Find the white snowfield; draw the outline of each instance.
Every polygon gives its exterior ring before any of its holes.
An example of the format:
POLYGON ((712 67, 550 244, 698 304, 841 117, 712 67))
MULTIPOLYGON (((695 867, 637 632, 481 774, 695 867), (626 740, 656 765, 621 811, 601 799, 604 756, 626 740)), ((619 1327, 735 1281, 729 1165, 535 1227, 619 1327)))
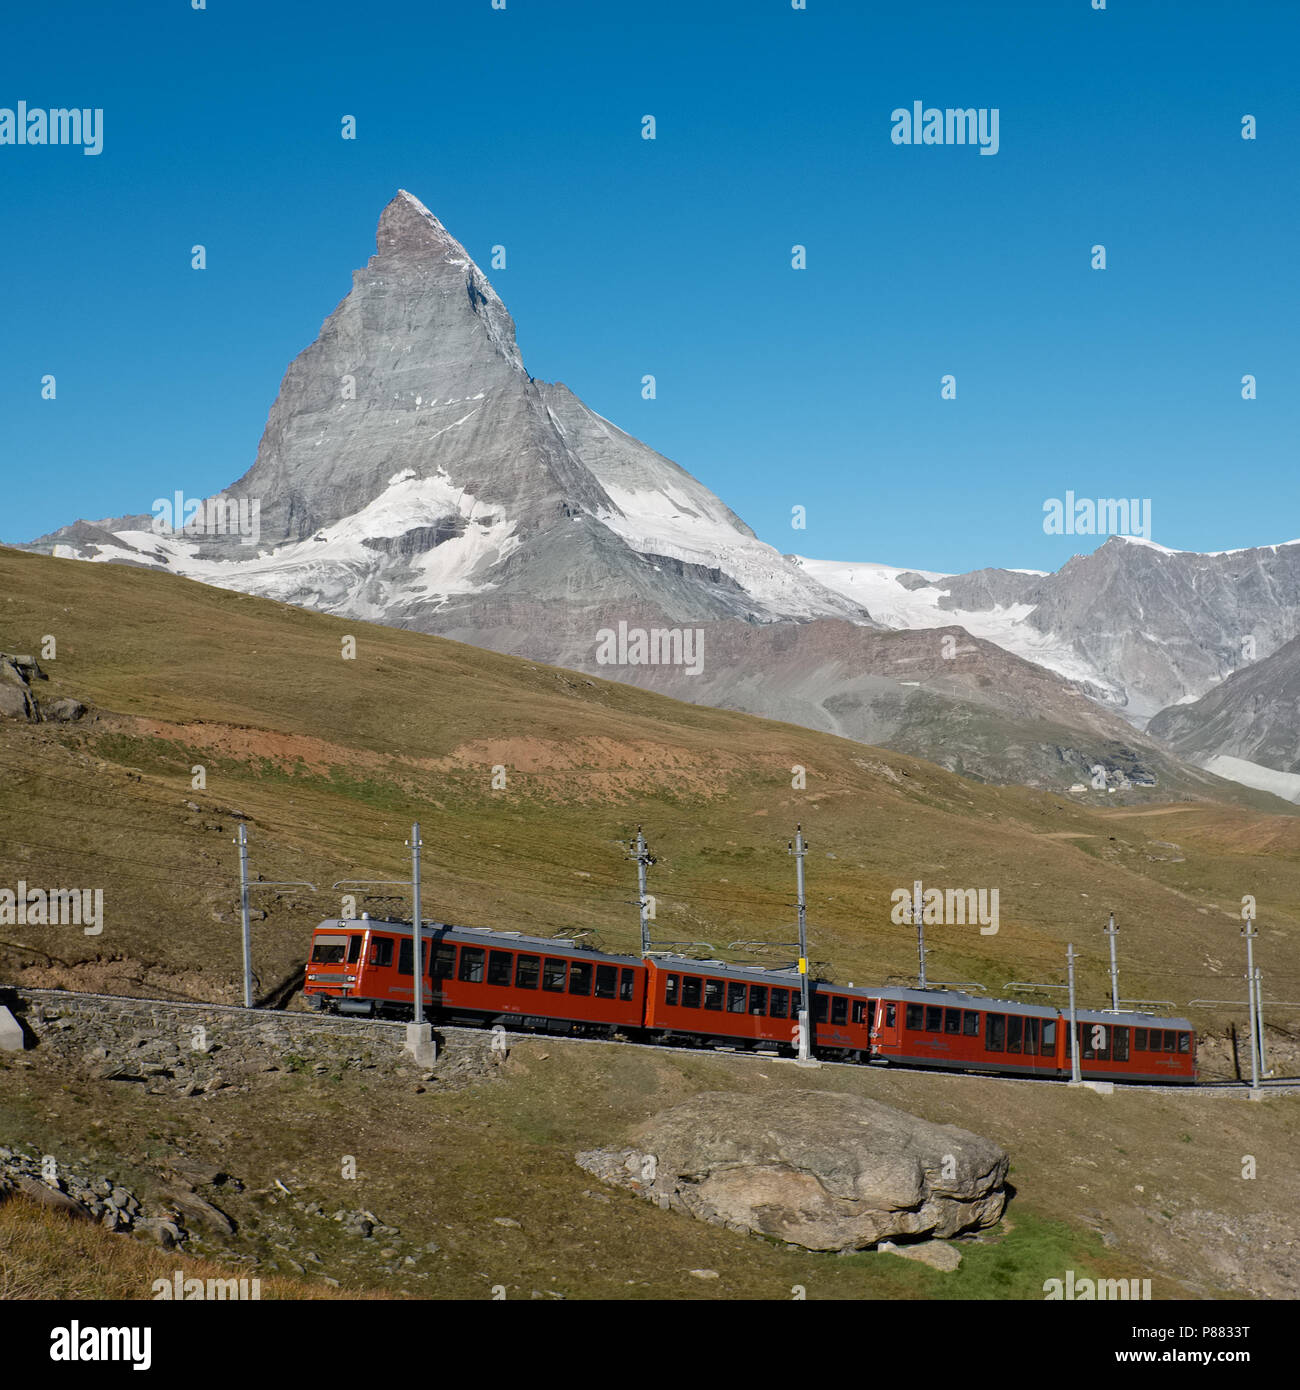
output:
MULTIPOLYGON (((1036 605, 1028 604, 999 605, 983 612, 938 606, 949 591, 942 582, 955 576, 920 570, 907 570, 882 564, 824 561, 795 556, 797 563, 821 584, 861 603, 876 621, 895 630, 956 626, 1073 681, 1084 681, 1121 701, 1124 694, 1084 659, 1064 639, 1037 631, 1024 622, 1036 605), (932 582, 926 586, 909 589, 899 582, 901 576, 912 574, 932 582)), ((1017 571, 1036 575, 1040 571, 1017 571)))
POLYGON ((1255 789, 1272 793, 1286 800, 1300 804, 1300 774, 1283 772, 1246 760, 1226 755, 1217 755, 1205 761, 1202 765, 1205 770, 1225 779, 1232 780, 1255 789))

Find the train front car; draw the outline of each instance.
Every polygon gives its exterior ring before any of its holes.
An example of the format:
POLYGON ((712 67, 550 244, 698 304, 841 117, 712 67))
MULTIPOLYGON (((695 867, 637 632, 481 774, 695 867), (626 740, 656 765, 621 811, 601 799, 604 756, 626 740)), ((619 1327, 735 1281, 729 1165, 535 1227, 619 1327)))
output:
POLYGON ((364 995, 362 977, 366 967, 369 921, 365 919, 330 919, 320 923, 314 930, 305 971, 303 994, 310 1007, 325 1011, 370 1013, 371 1005, 356 998, 364 995))

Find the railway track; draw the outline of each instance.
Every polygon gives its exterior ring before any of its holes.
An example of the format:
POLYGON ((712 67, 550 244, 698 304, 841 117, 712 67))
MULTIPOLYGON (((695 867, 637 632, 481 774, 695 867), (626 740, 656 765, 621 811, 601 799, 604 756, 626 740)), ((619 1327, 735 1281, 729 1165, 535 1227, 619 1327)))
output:
MULTIPOLYGON (((42 1002, 98 1002, 109 1008, 150 1006, 191 1012, 225 1014, 246 1024, 260 1017, 310 1032, 360 1029, 378 1035, 406 1036, 403 1021, 290 1011, 282 1007, 249 1010, 238 1005, 21 987, 0 990, 0 1003, 5 994, 42 1002)), ((548 1044, 615 1047, 632 1046, 669 1054, 714 1053, 785 1065, 796 1065, 795 1060, 773 1052, 721 1046, 672 1045, 624 1039, 570 1037, 549 1033, 504 1031, 507 1041, 545 1040, 548 1044)), ((903 1075, 977 1076, 1011 1085, 1034 1086, 1070 1086, 1069 1081, 1054 1077, 1015 1077, 989 1072, 870 1063, 866 1067, 903 1075)), ((1231 1096, 1250 1095, 1248 1082, 1212 1080, 1189 1085, 1118 1081, 1112 1084, 1124 1091, 1231 1096)), ((1300 1077, 1271 1079, 1261 1082, 1259 1091, 1269 1097, 1300 1094, 1300 1077)), ((436 1028, 442 1037, 467 1041, 484 1038, 486 1029, 451 1025, 436 1028)), ((864 1064, 822 1059, 816 1065, 861 1071, 864 1064)))

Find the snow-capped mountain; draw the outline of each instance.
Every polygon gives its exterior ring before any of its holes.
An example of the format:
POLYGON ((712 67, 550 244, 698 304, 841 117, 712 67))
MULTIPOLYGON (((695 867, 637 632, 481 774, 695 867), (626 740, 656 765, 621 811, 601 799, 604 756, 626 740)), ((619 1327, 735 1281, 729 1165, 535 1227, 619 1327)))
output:
POLYGON ((546 607, 560 605, 566 622, 578 610, 622 604, 647 607, 677 622, 730 616, 759 621, 830 616, 870 621, 859 605, 822 585, 756 535, 719 500, 684 470, 598 416, 562 385, 535 381, 522 365, 511 315, 467 252, 418 199, 401 190, 381 213, 375 253, 312 344, 290 363, 253 464, 222 496, 260 506, 260 538, 252 547, 234 536, 158 534, 152 515, 75 525, 36 542, 56 555, 157 565, 196 579, 327 611, 435 631, 536 623, 546 607))
POLYGON ((1272 653, 1300 633, 1300 541, 1210 554, 1172 550, 1143 540, 1114 536, 1091 554, 1076 556, 1054 573, 989 568, 955 576, 895 569, 886 566, 798 559, 800 566, 823 585, 867 607, 876 621, 889 628, 931 628, 954 624, 1077 683, 1139 727, 1165 707, 1196 700, 1234 672, 1272 653))

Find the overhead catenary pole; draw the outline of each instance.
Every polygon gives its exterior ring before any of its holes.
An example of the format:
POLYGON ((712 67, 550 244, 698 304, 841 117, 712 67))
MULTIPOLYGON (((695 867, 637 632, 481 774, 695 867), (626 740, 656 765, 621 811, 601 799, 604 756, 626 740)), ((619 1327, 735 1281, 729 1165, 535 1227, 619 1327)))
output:
POLYGON ((1104 930, 1109 940, 1112 1011, 1119 1013, 1119 995, 1116 950, 1116 937, 1118 932, 1113 911, 1109 917, 1109 926, 1104 930))
POLYGON ((1067 948, 1070 1029, 1071 1081, 1075 1084, 1081 1084, 1081 1074, 1078 1047, 1078 1033, 1074 965, 1076 957, 1072 943, 1067 948))
POLYGON ((239 849, 240 872, 243 975, 243 1007, 252 1009, 253 1005, 253 981, 251 959, 251 937, 248 878, 248 852, 246 826, 241 823, 238 828, 237 844, 239 849))
POLYGON ((801 826, 797 826, 795 840, 788 851, 795 857, 796 865, 800 996, 798 1057, 800 1061, 808 1061, 810 1057, 811 1012, 810 1005, 809 970, 806 923, 806 903, 803 861, 807 851, 802 835, 801 826))
POLYGON ((1256 974, 1253 959, 1253 943, 1256 933, 1253 919, 1248 919, 1245 927, 1241 934, 1245 937, 1247 946, 1247 974, 1249 1021, 1251 1045, 1251 1090, 1259 1090, 1259 1030, 1257 1013, 1256 974))
POLYGON ((655 861, 648 853, 641 826, 638 824, 634 856, 637 864, 638 876, 638 907, 642 958, 648 957, 650 950, 650 942, 647 893, 647 867, 655 861))
POLYGON ((251 887, 270 888, 305 887, 314 892, 319 891, 314 884, 304 881, 260 881, 255 884, 250 884, 248 872, 248 844, 246 826, 241 823, 238 828, 238 836, 234 842, 239 848, 243 981, 243 1003, 245 1008, 254 1008, 249 895, 251 887))
POLYGON ((918 971, 918 987, 923 990, 927 988, 924 934, 922 881, 915 881, 913 887, 913 909, 912 913, 917 932, 919 966, 918 971))
POLYGON ((412 824, 411 838, 408 843, 412 853, 412 886, 413 908, 412 931, 414 983, 414 1022, 418 1025, 424 1023, 422 953, 422 920, 420 858, 421 847, 420 826, 418 821, 412 824))

